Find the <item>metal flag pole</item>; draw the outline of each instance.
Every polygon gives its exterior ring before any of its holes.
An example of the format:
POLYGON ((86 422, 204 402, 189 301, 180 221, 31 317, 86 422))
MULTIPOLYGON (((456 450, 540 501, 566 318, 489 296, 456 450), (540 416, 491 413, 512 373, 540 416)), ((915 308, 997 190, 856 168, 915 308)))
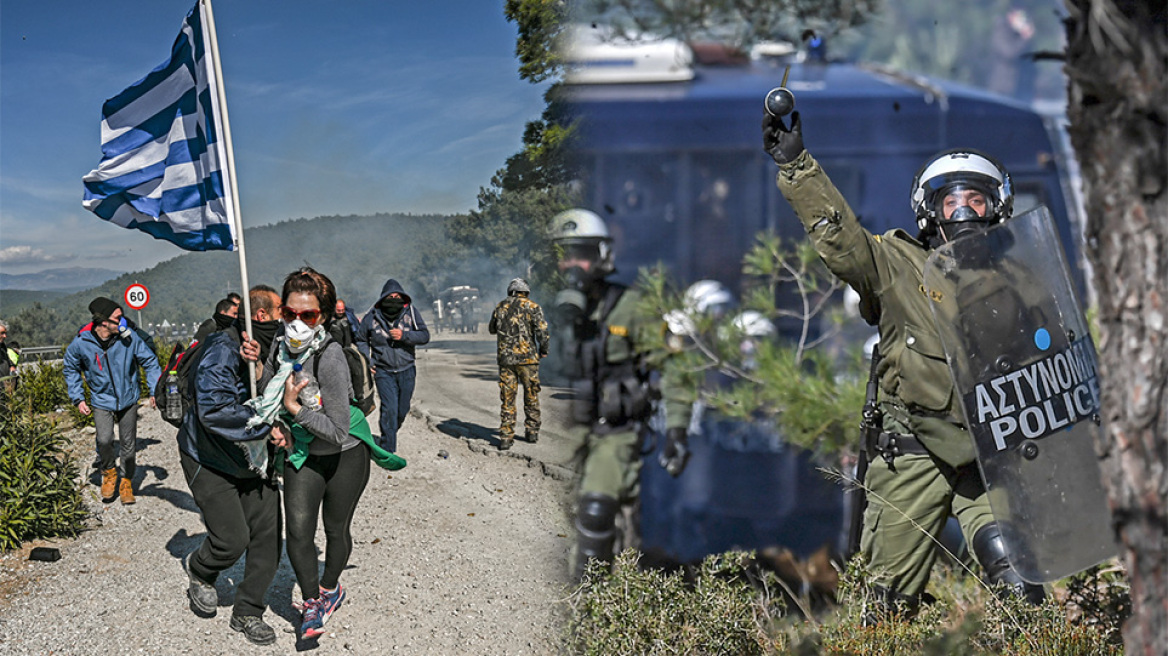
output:
MULTIPOLYGON (((215 24, 210 0, 201 0, 201 6, 205 13, 204 25, 208 35, 216 95, 222 124, 222 142, 226 152, 226 159, 230 190, 231 211, 234 228, 235 245, 238 251, 242 284, 241 303, 244 313, 245 330, 248 336, 252 336, 252 315, 250 304, 249 284, 244 243, 244 234, 241 217, 232 141, 224 83, 221 69, 215 24)), ((255 363, 248 360, 249 376, 249 388, 253 398, 256 394, 255 363)))

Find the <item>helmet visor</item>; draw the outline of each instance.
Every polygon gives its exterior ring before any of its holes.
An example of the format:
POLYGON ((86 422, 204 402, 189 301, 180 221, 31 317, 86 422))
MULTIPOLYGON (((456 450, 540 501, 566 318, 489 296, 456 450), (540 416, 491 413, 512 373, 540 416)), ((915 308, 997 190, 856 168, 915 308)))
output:
POLYGON ((985 185, 967 181, 956 181, 943 186, 934 194, 934 213, 940 222, 983 221, 991 220, 995 211, 996 201, 993 194, 985 185))

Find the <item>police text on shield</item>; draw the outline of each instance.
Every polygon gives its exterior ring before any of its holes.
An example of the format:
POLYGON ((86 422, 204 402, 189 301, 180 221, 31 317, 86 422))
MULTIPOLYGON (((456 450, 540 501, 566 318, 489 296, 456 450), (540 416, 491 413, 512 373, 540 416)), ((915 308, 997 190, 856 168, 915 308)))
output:
POLYGON ((975 387, 977 432, 983 434, 988 426, 996 450, 1001 451, 1022 440, 1041 438, 1093 417, 1099 409, 1099 392, 1096 357, 1093 345, 1089 339, 1080 339, 1064 349, 1009 373, 979 384, 975 387))

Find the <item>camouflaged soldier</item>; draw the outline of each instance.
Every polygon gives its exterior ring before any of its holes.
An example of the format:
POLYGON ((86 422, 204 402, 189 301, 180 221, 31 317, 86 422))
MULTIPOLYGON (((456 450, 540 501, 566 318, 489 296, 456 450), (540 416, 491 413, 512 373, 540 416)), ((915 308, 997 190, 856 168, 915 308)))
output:
POLYGON ((508 284, 508 297, 496 306, 489 324, 489 333, 497 335, 497 358, 500 374, 501 419, 499 449, 508 450, 513 444, 516 419, 516 398, 519 384, 524 387, 525 440, 532 443, 537 441, 541 422, 539 400, 539 361, 548 355, 549 331, 541 307, 529 298, 530 287, 523 278, 515 278, 508 284))

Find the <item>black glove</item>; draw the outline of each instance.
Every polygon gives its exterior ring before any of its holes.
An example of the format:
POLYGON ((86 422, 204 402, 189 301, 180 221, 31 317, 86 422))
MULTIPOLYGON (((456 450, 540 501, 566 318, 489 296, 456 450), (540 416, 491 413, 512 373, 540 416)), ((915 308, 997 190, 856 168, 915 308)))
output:
POLYGON ((762 126, 764 150, 772 157, 777 164, 784 164, 795 160, 804 150, 800 116, 799 112, 792 112, 791 117, 791 124, 789 128, 783 123, 782 117, 771 116, 768 112, 764 116, 762 126))
POLYGON ((685 428, 670 428, 667 432, 665 445, 658 459, 660 465, 672 476, 676 477, 684 470, 690 455, 687 444, 687 434, 685 428))

